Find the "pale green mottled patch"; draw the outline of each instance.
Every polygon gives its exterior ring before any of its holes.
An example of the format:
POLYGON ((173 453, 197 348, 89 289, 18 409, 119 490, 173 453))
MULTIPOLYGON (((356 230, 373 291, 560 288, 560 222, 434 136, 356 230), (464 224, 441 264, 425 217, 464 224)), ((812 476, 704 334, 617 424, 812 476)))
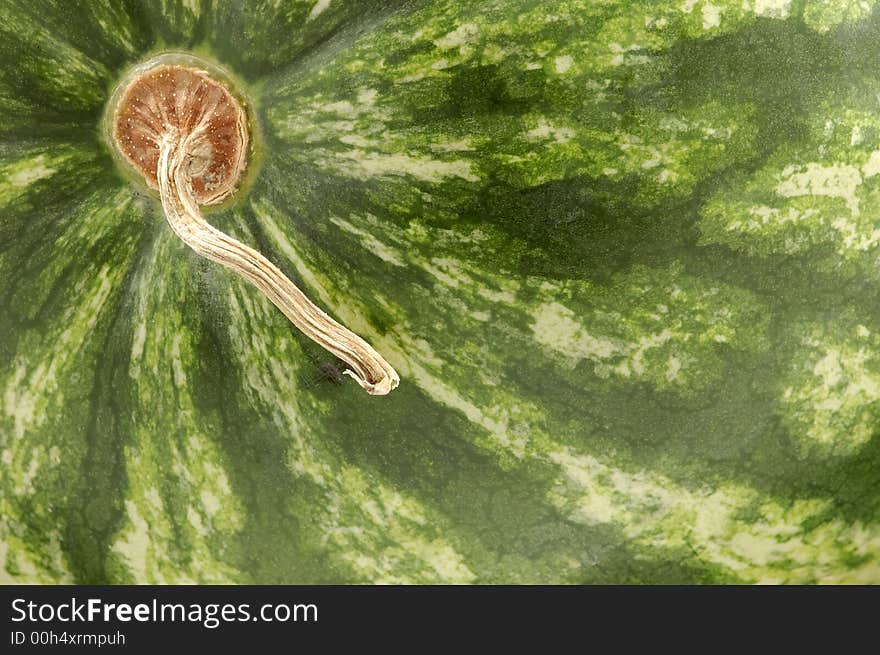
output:
POLYGON ((863 261, 867 267, 873 268, 873 253, 880 242, 880 231, 876 226, 879 214, 875 198, 879 189, 877 173, 880 169, 879 123, 875 114, 854 108, 843 97, 840 107, 812 115, 808 140, 784 144, 751 176, 714 194, 702 210, 701 228, 705 242, 720 243, 755 254, 783 253, 787 254, 806 253, 823 246, 832 246, 837 258, 829 264, 838 267, 847 260, 863 261))
POLYGON ((704 30, 711 30, 720 26, 724 8, 708 2, 703 4, 701 8, 702 24, 704 30))
POLYGON ((554 71, 558 74, 562 75, 569 71, 573 65, 574 61, 571 55, 560 55, 554 59, 554 71))
POLYGON ((459 48, 480 42, 479 41, 480 28, 475 24, 471 23, 465 23, 443 36, 434 40, 434 44, 441 49, 449 49, 459 48))
POLYGON ((803 17, 806 24, 818 32, 826 32, 836 27, 841 23, 861 20, 868 17, 876 5, 876 0, 811 0, 806 2, 803 17))
POLYGON ((588 524, 615 523, 628 538, 653 548, 686 549, 700 559, 728 569, 747 582, 769 584, 792 583, 865 583, 876 579, 880 571, 880 524, 848 523, 828 516, 829 502, 818 498, 783 502, 763 496, 754 489, 735 484, 722 484, 716 487, 685 488, 660 475, 645 471, 631 472, 605 464, 595 458, 562 450, 547 454, 560 468, 562 474, 548 499, 569 513, 570 519, 588 524))
POLYGON ((14 172, 9 173, 6 182, 8 187, 17 188, 27 187, 33 182, 53 175, 57 170, 46 166, 47 159, 45 155, 38 155, 28 162, 22 162, 15 168, 14 172))
POLYGON ((39 555, 35 555, 33 545, 17 536, 15 523, 4 517, 0 519, 0 580, 0 584, 74 584, 74 576, 67 569, 60 544, 58 532, 49 532, 39 555))
POLYGON ((330 6, 331 0, 316 0, 313 6, 308 15, 307 20, 312 20, 316 18, 321 14, 330 6))
POLYGON ((289 112, 283 108, 271 111, 281 128, 278 134, 287 139, 304 140, 307 144, 335 139, 337 147, 321 147, 307 153, 309 161, 329 171, 362 180, 392 176, 411 176, 422 181, 438 183, 447 178, 458 178, 473 182, 479 179, 473 162, 461 159, 415 156, 401 152, 402 148, 384 132, 384 121, 390 117, 389 110, 376 107, 378 93, 373 89, 362 88, 354 101, 315 102, 306 109, 289 112))
POLYGON ((60 171, 68 175, 85 163, 94 159, 94 153, 62 144, 54 144, 50 147, 21 148, 14 154, 5 152, 0 160, 0 208, 8 207, 24 195, 36 190, 35 183, 46 180, 60 171))
POLYGON ((763 17, 777 19, 785 19, 789 17, 792 7, 792 0, 751 0, 747 0, 743 4, 745 8, 751 5, 751 9, 757 15, 763 17))
POLYGON ((790 435, 803 455, 815 454, 845 456, 853 453, 873 439, 880 410, 880 357, 877 353, 880 340, 877 334, 863 325, 853 325, 847 320, 839 324, 814 326, 797 324, 793 327, 802 345, 791 364, 788 374, 783 380, 778 402, 781 414, 790 428, 790 435))
POLYGON ((742 290, 700 281, 673 268, 666 270, 636 270, 608 291, 585 284, 555 285, 549 282, 541 286, 541 295, 557 299, 543 302, 532 311, 534 337, 543 347, 563 357, 572 367, 582 360, 592 361, 594 373, 600 377, 649 381, 659 389, 674 389, 685 394, 705 386, 723 374, 724 368, 720 355, 728 348, 762 351, 767 347, 766 328, 767 309, 742 290))
MULTIPOLYGON (((332 217, 331 222, 340 228, 358 237, 361 245, 381 259, 395 266, 401 267, 405 265, 399 253, 387 246, 371 232, 360 228, 341 218, 337 217, 332 217)), ((374 231, 379 231, 379 220, 374 216, 368 214, 366 217, 374 231)))
POLYGON ((341 153, 336 159, 329 159, 318 163, 325 163, 329 169, 359 179, 368 179, 374 177, 384 177, 392 175, 411 176, 427 182, 438 183, 447 178, 454 177, 473 182, 480 178, 474 173, 472 162, 460 160, 446 162, 400 154, 380 154, 357 149, 341 153))
POLYGON ((853 216, 859 214, 859 204, 856 194, 856 190, 863 181, 858 169, 850 165, 838 164, 827 166, 811 162, 804 165, 797 165, 786 167, 780 174, 780 178, 775 190, 776 194, 786 198, 804 196, 824 196, 843 199, 853 216))

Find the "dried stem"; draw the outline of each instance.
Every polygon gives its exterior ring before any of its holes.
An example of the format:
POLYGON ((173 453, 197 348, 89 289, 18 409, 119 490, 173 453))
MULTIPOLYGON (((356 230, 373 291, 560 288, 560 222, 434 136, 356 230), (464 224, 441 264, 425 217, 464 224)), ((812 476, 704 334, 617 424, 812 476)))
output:
POLYGON ((353 378, 370 394, 385 395, 398 386, 399 376, 389 363, 364 340, 335 321, 309 300, 280 270, 261 254, 213 227, 204 218, 193 195, 190 170, 194 163, 194 153, 198 153, 203 137, 201 130, 196 129, 182 137, 173 131, 161 136, 157 176, 162 202, 168 222, 175 233, 198 254, 221 264, 253 284, 283 312, 294 325, 315 342, 347 363, 353 369, 344 371, 353 378))

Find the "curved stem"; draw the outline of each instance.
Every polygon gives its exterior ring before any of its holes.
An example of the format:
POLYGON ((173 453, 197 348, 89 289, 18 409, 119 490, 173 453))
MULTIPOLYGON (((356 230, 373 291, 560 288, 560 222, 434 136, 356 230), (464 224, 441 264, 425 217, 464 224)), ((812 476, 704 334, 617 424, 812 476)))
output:
POLYGON ((174 134, 164 135, 161 141, 158 168, 158 179, 161 198, 166 217, 173 231, 198 254, 223 265, 254 285, 285 314, 294 325, 310 338, 349 365, 353 369, 344 371, 353 378, 370 394, 385 395, 398 386, 399 376, 389 363, 364 340, 334 320, 314 304, 280 270, 261 254, 213 227, 204 218, 194 198, 187 169, 190 162, 193 142, 199 135, 195 132, 181 140, 174 134))

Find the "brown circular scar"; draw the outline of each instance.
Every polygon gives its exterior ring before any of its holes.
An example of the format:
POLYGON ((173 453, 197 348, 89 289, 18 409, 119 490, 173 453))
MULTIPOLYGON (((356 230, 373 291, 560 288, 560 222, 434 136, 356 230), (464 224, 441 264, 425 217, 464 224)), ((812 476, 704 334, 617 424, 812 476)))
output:
POLYGON ((125 89, 119 101, 113 123, 114 140, 127 161, 142 173, 148 185, 155 190, 159 188, 157 169, 163 137, 173 134, 180 140, 189 140, 190 150, 189 174, 194 198, 200 204, 215 204, 229 197, 235 190, 246 164, 248 140, 247 117, 239 102, 224 86, 210 78, 206 72, 178 65, 159 65, 137 76, 125 89))

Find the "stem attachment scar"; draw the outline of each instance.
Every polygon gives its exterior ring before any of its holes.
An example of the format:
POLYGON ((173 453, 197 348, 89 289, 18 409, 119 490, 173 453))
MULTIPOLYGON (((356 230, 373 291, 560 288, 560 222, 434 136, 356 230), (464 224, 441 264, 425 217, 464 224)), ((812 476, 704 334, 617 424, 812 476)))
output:
POLYGON ((307 336, 350 366, 345 372, 370 394, 384 396, 399 385, 399 376, 389 363, 363 339, 335 321, 308 299, 300 289, 263 255, 212 226, 205 219, 198 205, 219 203, 234 193, 246 165, 248 138, 246 115, 237 99, 204 71, 182 65, 160 64, 137 74, 121 94, 113 119, 113 140, 126 160, 140 172, 149 186, 158 189, 167 221, 176 235, 198 254, 224 266, 252 284, 282 311, 293 324, 307 336))

